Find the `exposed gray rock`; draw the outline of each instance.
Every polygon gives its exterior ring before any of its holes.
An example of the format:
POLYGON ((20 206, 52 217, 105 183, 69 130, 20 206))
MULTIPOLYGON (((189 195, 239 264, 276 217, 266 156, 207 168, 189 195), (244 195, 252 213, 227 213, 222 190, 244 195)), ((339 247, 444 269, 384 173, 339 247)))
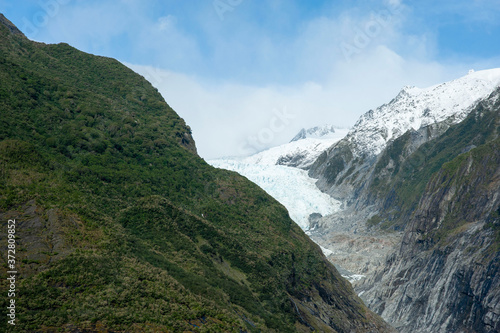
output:
POLYGON ((378 268, 385 264, 385 259, 401 241, 402 235, 400 232, 393 232, 371 229, 366 225, 365 221, 372 212, 369 208, 362 212, 355 212, 351 210, 347 209, 332 215, 326 216, 316 221, 315 227, 308 232, 309 235, 314 241, 332 252, 327 258, 338 268, 347 272, 343 274, 355 287, 362 278, 369 277, 378 268))
POLYGON ((1 13, 0 14, 0 24, 2 24, 8 28, 10 32, 10 33, 15 34, 24 35, 16 26, 1 13))
MULTIPOLYGON (((500 332, 500 129, 500 87, 491 94, 468 110, 469 116, 459 124, 453 117, 415 130, 411 129, 393 140, 388 140, 380 153, 359 153, 359 149, 349 137, 340 141, 319 157, 310 170, 310 175, 319 179, 318 187, 344 203, 342 212, 321 218, 311 235, 314 240, 334 253, 328 258, 341 268, 367 276, 352 285, 370 308, 403 333, 423 332, 500 332), (383 233, 386 228, 404 232, 399 234, 383 233)), ((378 138, 389 137, 391 133, 383 133, 383 129, 374 136, 378 138)), ((375 116, 373 112, 365 115, 367 121, 375 116)))
POLYGON ((387 260, 385 266, 357 287, 357 291, 371 309, 379 314, 401 332, 500 332, 499 314, 500 302, 500 257, 499 246, 500 218, 500 138, 460 156, 434 176, 428 186, 408 224, 399 250, 393 253, 387 260))
POLYGON ((387 265, 371 278, 363 281, 355 290, 371 309, 379 314, 401 332, 499 332, 500 284, 499 272, 500 252, 491 253, 491 231, 483 229, 484 224, 480 223, 468 227, 465 233, 445 247, 407 257, 394 253, 387 261, 387 265))

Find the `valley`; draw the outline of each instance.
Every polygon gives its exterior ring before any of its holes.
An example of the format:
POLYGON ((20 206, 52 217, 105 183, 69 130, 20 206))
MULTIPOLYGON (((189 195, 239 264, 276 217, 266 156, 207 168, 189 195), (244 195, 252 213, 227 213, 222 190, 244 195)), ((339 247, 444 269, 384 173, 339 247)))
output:
POLYGON ((212 166, 237 172, 258 185, 287 208, 291 217, 322 249, 324 254, 351 283, 355 283, 373 271, 375 267, 380 266, 386 256, 401 239, 402 234, 397 232, 376 232, 368 228, 359 214, 351 214, 351 219, 346 213, 346 209, 341 202, 324 193, 315 185, 316 180, 309 177, 307 171, 301 168, 308 165, 306 161, 314 161, 323 151, 312 149, 318 147, 326 149, 340 140, 349 132, 345 129, 337 129, 334 134, 327 131, 321 135, 313 137, 302 135, 306 130, 301 131, 291 142, 245 158, 221 159, 208 161, 212 166), (297 161, 296 166, 278 164, 285 159, 297 161))
POLYGON ((316 158, 315 163, 291 165, 279 171, 294 175, 296 166, 308 171, 309 180, 301 175, 294 180, 277 175, 273 170, 283 160, 300 160, 304 153, 293 154, 299 141, 308 139, 304 128, 296 137, 300 139, 243 159, 211 163, 216 166, 236 171, 255 182, 288 208, 291 216, 322 249, 326 256, 351 283, 365 302, 400 332, 494 332, 499 329, 500 301, 498 270, 499 242, 498 233, 500 201, 500 164, 498 160, 500 68, 478 72, 470 71, 465 77, 424 89, 406 87, 390 102, 364 114, 343 138, 336 140, 316 158), (256 173, 266 177, 257 177, 252 169, 266 156, 270 156, 263 170, 256 173), (328 210, 323 199, 326 192, 334 202, 328 210), (291 201, 286 200, 290 193, 308 193, 291 201), (317 200, 311 195, 310 182, 316 183, 317 200), (298 184, 307 184, 308 190, 298 190, 298 184), (471 302, 464 299, 462 292, 475 300, 471 302), (461 308, 459 313, 449 310, 461 308), (464 195, 464 190, 474 194, 464 195))
MULTIPOLYGON (((0 13, 0 224, 4 230, 15 220, 15 236, 0 232, 0 263, 5 268, 0 275, 0 288, 16 288, 15 329, 28 332, 241 332, 472 333, 500 333, 500 68, 469 72, 461 77, 425 88, 404 86, 395 97, 364 113, 351 128, 324 125, 301 129, 290 141, 249 156, 204 160, 199 154, 193 130, 167 102, 167 96, 138 73, 117 60, 80 51, 67 43, 47 44, 30 40, 4 15, 0 13), (6 250, 16 248, 14 262, 6 250)), ((4 297, 0 299, 4 320, 11 302, 4 297)))

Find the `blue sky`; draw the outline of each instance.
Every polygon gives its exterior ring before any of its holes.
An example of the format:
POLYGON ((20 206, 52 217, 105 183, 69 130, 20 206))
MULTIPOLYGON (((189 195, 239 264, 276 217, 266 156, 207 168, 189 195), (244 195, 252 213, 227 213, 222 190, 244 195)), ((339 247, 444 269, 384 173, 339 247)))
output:
POLYGON ((0 0, 0 10, 31 39, 48 43, 66 42, 86 52, 116 58, 139 72, 157 86, 167 101, 192 126, 201 156, 206 158, 249 153, 287 141, 301 128, 326 123, 342 127, 351 126, 361 114, 390 100, 405 85, 427 86, 462 76, 471 68, 478 70, 500 66, 500 2, 496 0, 449 1, 359 0, 324 1, 320 0, 98 0, 0 0), (280 115, 287 115, 284 127, 274 131, 272 136, 255 140, 280 115))

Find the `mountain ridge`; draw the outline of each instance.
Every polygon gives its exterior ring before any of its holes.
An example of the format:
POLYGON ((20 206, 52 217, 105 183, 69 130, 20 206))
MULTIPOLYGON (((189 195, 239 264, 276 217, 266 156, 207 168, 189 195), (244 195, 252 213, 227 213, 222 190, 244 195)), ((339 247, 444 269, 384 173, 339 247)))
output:
MULTIPOLYGON (((460 144, 464 149, 447 158, 428 181, 416 207, 410 216, 399 248, 387 258, 387 262, 369 279, 357 287, 368 305, 402 332, 427 332, 431 331, 454 332, 495 332, 500 329, 498 325, 500 297, 500 282, 498 278, 500 250, 500 211, 499 190, 500 186, 499 133, 500 88, 479 104, 465 121, 451 128, 448 141, 454 141, 468 133, 460 144), (478 135, 478 129, 483 129, 483 134, 478 135)), ((447 137, 443 136, 434 140, 437 149, 445 150, 447 137)), ((439 160, 439 154, 432 159, 439 160)))
POLYGON ((313 164, 317 157, 333 144, 343 138, 347 133, 349 129, 335 128, 329 124, 324 126, 317 126, 307 130, 303 129, 288 143, 283 144, 243 158, 236 159, 246 163, 264 165, 280 165, 299 168, 300 169, 307 170, 313 164), (310 129, 311 133, 307 134, 310 129))
POLYGON ((327 136, 331 135, 335 133, 336 128, 332 125, 327 124, 327 125, 320 126, 316 126, 308 129, 302 128, 297 135, 294 136, 290 142, 292 142, 307 138, 323 138, 327 136))
POLYGON ((310 175, 319 178, 317 185, 325 192, 342 201, 344 209, 318 220, 318 226, 311 235, 314 240, 331 251, 341 254, 348 248, 347 255, 329 258, 356 273, 366 272, 367 277, 354 283, 355 289, 368 305, 401 332, 494 332, 498 330, 497 322, 500 299, 497 276, 500 239, 498 229, 499 168, 498 151, 500 96, 499 80, 500 68, 474 73, 456 80, 422 90, 408 86, 392 101, 364 115, 346 138, 335 144, 318 158, 310 170, 310 175), (426 119, 397 118, 399 103, 404 111, 419 109, 426 119), (423 95, 429 102, 417 101, 411 97, 423 95), (434 105, 435 116, 425 105, 434 105), (394 118, 391 123, 386 121, 391 114, 394 118), (451 89, 455 94, 441 94, 451 89), (434 100, 433 93, 440 93, 434 100), (388 122, 387 126, 376 125, 388 122))
POLYGON ((26 36, 9 20, 1 13, 0 14, 0 24, 4 25, 8 29, 10 33, 14 34, 21 35, 24 37, 26 36))
POLYGON ((353 152, 355 156, 366 155, 378 155, 389 140, 395 139, 411 129, 415 130, 447 120, 454 124, 464 119, 475 102, 488 96, 494 88, 500 84, 500 68, 487 70, 471 72, 460 78, 423 89, 409 86, 404 87, 392 101, 362 115, 346 138, 355 147, 353 152))
MULTIPOLYGON (((323 331, 385 332, 391 330, 379 317, 368 310, 353 292, 351 287, 326 260, 319 249, 289 217, 286 209, 255 185, 237 174, 212 168, 197 155, 190 129, 148 82, 115 60, 83 53, 66 44, 48 45, 30 41, 2 22, 0 32, 0 105, 3 120, 0 126, 0 159, 3 163, 0 178, 0 212, 2 226, 6 227, 7 219, 17 219, 17 264, 19 275, 16 320, 16 328, 27 331, 152 331, 217 331, 240 332, 310 331, 311 327, 323 331)), ((1 298, 0 303, 5 316, 8 299, 1 298)), ((1 287, 6 287, 6 277, 2 272, 1 287)), ((6 245, 6 234, 0 234, 1 243, 6 245)), ((8 261, 3 250, 1 257, 4 266, 8 261)))
POLYGON ((500 68, 470 73, 464 77, 424 89, 414 88, 404 88, 392 101, 362 115, 356 124, 344 138, 333 145, 319 156, 309 169, 309 176, 318 179, 317 185, 323 191, 344 202, 348 205, 354 204, 359 208, 371 205, 372 197, 369 193, 369 189, 377 173, 385 171, 376 167, 381 154, 388 145, 405 135, 413 136, 410 144, 406 148, 406 154, 410 154, 422 144, 444 133, 450 126, 463 120, 481 98, 486 98, 500 82, 500 68))

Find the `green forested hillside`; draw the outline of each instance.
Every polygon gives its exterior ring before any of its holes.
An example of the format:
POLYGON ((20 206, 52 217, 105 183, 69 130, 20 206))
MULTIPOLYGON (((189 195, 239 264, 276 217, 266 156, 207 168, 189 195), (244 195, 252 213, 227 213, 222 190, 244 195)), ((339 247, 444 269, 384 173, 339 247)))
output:
MULTIPOLYGON (((388 327, 361 303, 348 284, 325 259, 321 252, 289 217, 286 209, 255 185, 237 174, 212 168, 197 155, 190 129, 148 82, 115 60, 86 54, 65 44, 47 45, 29 41, 0 14, 0 207, 2 262, 6 269, 7 219, 16 219, 16 267, 18 273, 16 304, 16 331, 145 331, 194 332, 323 331, 385 331, 388 327)), ((0 303, 3 319, 8 300, 2 296, 0 303)), ((1 289, 6 289, 6 270, 2 268, 1 289)))

